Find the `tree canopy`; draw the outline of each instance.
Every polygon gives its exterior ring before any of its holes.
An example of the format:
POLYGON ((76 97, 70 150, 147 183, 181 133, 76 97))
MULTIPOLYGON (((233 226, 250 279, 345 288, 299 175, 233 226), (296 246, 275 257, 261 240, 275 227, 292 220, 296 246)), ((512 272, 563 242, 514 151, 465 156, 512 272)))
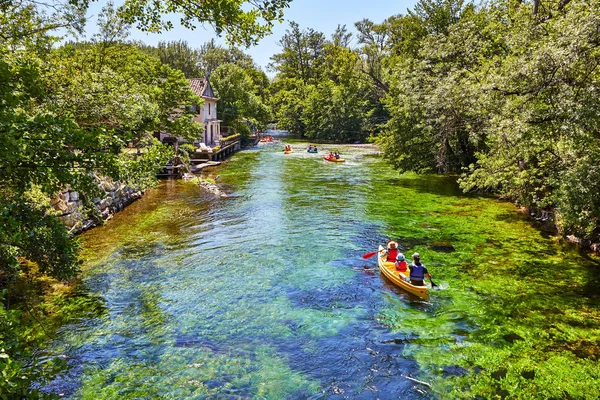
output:
POLYGON ((312 139, 339 141, 364 140, 368 137, 380 145, 386 157, 401 171, 459 173, 463 189, 491 191, 538 212, 555 213, 555 221, 562 233, 600 239, 600 205, 591 194, 596 190, 596 166, 600 152, 597 140, 598 110, 598 5, 579 0, 555 0, 524 2, 498 0, 478 4, 462 0, 421 0, 404 15, 395 15, 378 24, 367 19, 357 22, 355 37, 340 26, 329 41, 321 33, 292 23, 280 42, 281 51, 273 56, 271 67, 277 74, 270 88, 273 113, 280 127, 312 139))
POLYGON ((301 30, 297 23, 292 22, 280 42, 281 52, 273 56, 271 66, 278 74, 271 86, 271 103, 278 126, 312 139, 343 142, 359 140, 364 140, 373 126, 368 126, 368 116, 375 103, 370 97, 371 90, 362 77, 360 66, 362 62, 358 54, 348 47, 353 35, 340 25, 329 41, 322 33, 309 29, 301 30))
MULTIPOLYGON (((0 282, 3 289, 20 276, 25 261, 34 263, 41 272, 58 279, 73 277, 79 270, 79 244, 58 218, 58 212, 53 209, 51 199, 66 188, 81 193, 82 207, 90 209, 99 193, 96 176, 105 176, 142 189, 152 182, 157 169, 172 156, 172 150, 152 139, 153 132, 167 131, 175 136, 197 139, 203 127, 193 121, 192 104, 200 104, 202 100, 194 94, 184 74, 196 74, 199 63, 188 63, 189 55, 185 43, 160 46, 158 56, 127 40, 131 24, 152 31, 170 29, 170 22, 162 18, 164 13, 180 13, 183 25, 192 28, 198 23, 212 24, 217 32, 227 34, 232 43, 250 44, 267 34, 274 20, 280 19, 288 0, 267 0, 248 3, 231 0, 198 2, 189 8, 190 3, 135 1, 126 1, 120 8, 108 3, 98 17, 99 33, 88 42, 61 43, 56 31, 83 33, 88 0, 65 3, 26 1, 0 1, 0 191, 0 282), (161 62, 160 55, 175 50, 182 64, 167 65, 161 62), (122 150, 130 143, 145 149, 141 154, 132 155, 122 150)), ((39 398, 45 396, 32 386, 32 382, 41 383, 55 372, 50 361, 39 360, 20 344, 18 312, 0 306, 0 335, 2 339, 0 397, 39 398)))

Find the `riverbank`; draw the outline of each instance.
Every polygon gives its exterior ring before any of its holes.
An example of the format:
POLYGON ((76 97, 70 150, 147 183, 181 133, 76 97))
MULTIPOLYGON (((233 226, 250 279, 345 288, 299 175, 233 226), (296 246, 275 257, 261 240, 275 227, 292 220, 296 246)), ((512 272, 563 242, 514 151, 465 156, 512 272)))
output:
POLYGON ((330 398, 369 396, 469 398, 517 397, 526 392, 533 398, 598 398, 600 385, 594 373, 600 334, 600 300, 597 281, 598 261, 538 230, 509 203, 489 197, 462 194, 451 177, 399 175, 371 151, 345 146, 341 149, 348 161, 342 165, 325 163, 320 157, 305 153, 282 154, 277 146, 265 146, 239 154, 218 169, 220 185, 231 195, 226 202, 185 182, 167 181, 116 216, 108 225, 83 233, 86 287, 105 300, 107 315, 67 326, 48 352, 66 355, 73 372, 48 387, 74 397, 123 398, 155 397, 228 396, 272 398, 323 396, 330 398), (428 303, 416 302, 388 283, 361 256, 389 238, 397 239, 406 255, 417 250, 443 291, 434 291, 428 303), (415 386, 414 379, 430 384, 415 386))
POLYGON ((147 188, 134 188, 104 177, 95 176, 96 183, 103 196, 95 198, 91 200, 91 211, 84 211, 85 206, 84 201, 89 201, 86 194, 75 191, 68 188, 56 196, 51 201, 51 206, 61 214, 58 217, 65 225, 71 233, 76 234, 101 224, 133 202, 141 197, 147 188))
MULTIPOLYGON (((600 242, 594 239, 582 237, 569 233, 562 232, 558 227, 555 221, 555 211, 540 210, 528 208, 520 208, 517 212, 523 214, 534 224, 541 229, 550 233, 561 237, 565 242, 576 245, 587 251, 600 254, 600 242)), ((381 150, 377 145, 369 143, 361 144, 338 144, 326 141, 312 142, 292 136, 293 137, 285 138, 285 142, 294 143, 307 143, 318 144, 320 149, 330 151, 329 149, 335 149, 342 146, 350 148, 353 148, 370 150, 381 155, 381 150)), ((452 177, 455 181, 458 180, 458 176, 453 174, 447 176, 452 177)))

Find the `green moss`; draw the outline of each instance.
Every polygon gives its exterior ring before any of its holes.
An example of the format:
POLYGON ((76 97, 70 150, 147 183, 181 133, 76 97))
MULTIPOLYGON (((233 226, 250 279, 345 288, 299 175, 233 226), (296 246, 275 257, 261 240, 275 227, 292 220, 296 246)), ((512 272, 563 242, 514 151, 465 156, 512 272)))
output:
MULTIPOLYGON (((96 296, 104 297, 108 311, 72 335, 67 333, 59 350, 84 346, 95 355, 111 354, 98 365, 86 364, 79 396, 88 399, 99 393, 106 398, 202 398, 236 396, 254 398, 301 398, 324 392, 337 378, 319 370, 321 375, 308 373, 293 357, 307 357, 305 364, 324 357, 345 357, 344 352, 364 345, 360 338, 347 335, 354 329, 366 330, 376 340, 381 324, 400 346, 399 357, 418 364, 421 373, 412 375, 432 384, 434 395, 443 398, 597 398, 600 394, 597 364, 600 339, 600 314, 598 310, 598 261, 538 230, 512 205, 494 198, 461 194, 452 177, 399 175, 365 149, 337 146, 348 161, 342 165, 323 162, 320 157, 298 152, 285 157, 276 145, 261 151, 241 152, 218 169, 220 188, 234 195, 227 199, 206 198, 194 185, 167 181, 103 226, 84 234, 86 283, 96 296), (390 288, 380 276, 369 277, 360 257, 388 238, 396 238, 407 256, 416 250, 443 290, 433 291, 428 303, 414 303, 390 288), (332 342, 338 342, 339 350, 331 351, 332 342)), ((362 358, 354 367, 368 372, 372 366, 362 358)), ((370 376, 366 373, 359 387, 370 388, 370 376)))
POLYGON ((599 370, 595 367, 600 318, 597 296, 588 297, 585 293, 596 293, 598 262, 544 234, 531 225, 512 205, 492 198, 457 195, 447 187, 456 187, 443 177, 407 175, 400 178, 386 178, 391 174, 386 174, 381 186, 393 180, 394 185, 386 185, 392 197, 406 199, 406 203, 396 203, 401 212, 383 216, 377 207, 379 202, 372 202, 373 216, 387 221, 389 237, 400 238, 400 243, 429 243, 412 247, 409 251, 418 251, 437 281, 441 280, 450 287, 442 292, 432 292, 433 310, 428 313, 405 307, 398 307, 395 301, 381 311, 381 320, 392 329, 416 337, 405 347, 404 354, 415 358, 423 369, 423 379, 433 380, 436 393, 449 398, 495 397, 526 398, 597 398, 600 394, 599 370), (456 377, 443 372, 455 365, 467 372, 456 377), (438 251, 430 243, 442 243, 453 248, 451 252, 438 251), (579 383, 586 382, 585 389, 579 383))

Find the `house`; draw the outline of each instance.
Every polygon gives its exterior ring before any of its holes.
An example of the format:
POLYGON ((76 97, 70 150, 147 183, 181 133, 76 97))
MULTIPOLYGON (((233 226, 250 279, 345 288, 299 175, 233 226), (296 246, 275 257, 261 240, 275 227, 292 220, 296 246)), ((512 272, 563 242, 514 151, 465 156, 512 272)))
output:
POLYGON ((208 77, 203 78, 191 78, 189 79, 192 90, 205 101, 199 108, 198 113, 194 119, 194 121, 202 123, 204 127, 203 141, 208 147, 213 147, 219 144, 221 137, 220 124, 222 121, 217 119, 217 103, 219 99, 215 97, 214 93, 210 84, 208 77))
MULTIPOLYGON (((221 135, 221 129, 220 124, 222 121, 217 119, 217 103, 219 99, 215 97, 214 93, 210 84, 208 77, 204 78, 192 78, 188 79, 191 87, 194 92, 205 101, 201 106, 193 105, 192 109, 196 114, 193 120, 202 124, 204 128, 203 137, 193 142, 196 144, 203 143, 211 148, 220 145, 221 135)), ((160 141, 168 143, 181 143, 185 142, 182 137, 177 138, 173 137, 167 132, 157 132, 155 135, 160 141)))

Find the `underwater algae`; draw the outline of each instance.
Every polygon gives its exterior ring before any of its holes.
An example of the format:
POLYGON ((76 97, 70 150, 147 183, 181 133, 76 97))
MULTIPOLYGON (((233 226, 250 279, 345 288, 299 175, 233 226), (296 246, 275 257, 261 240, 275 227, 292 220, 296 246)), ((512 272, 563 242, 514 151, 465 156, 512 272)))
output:
POLYGON ((431 308, 427 317, 415 310, 399 307, 395 298, 379 317, 390 329, 415 337, 404 349, 404 354, 415 358, 424 371, 422 378, 431 381, 436 394, 442 398, 579 398, 595 399, 600 396, 600 370, 597 364, 600 327, 598 272, 598 260, 543 233, 518 214, 513 205, 490 198, 471 196, 448 196, 448 190, 425 190, 436 186, 422 184, 422 180, 442 183, 447 178, 432 176, 422 177, 409 174, 397 181, 403 196, 410 197, 409 213, 388 217, 390 236, 409 237, 414 242, 421 240, 422 244, 415 247, 438 282, 440 276, 449 286, 446 290, 432 293, 431 308), (432 243, 450 243, 454 250, 450 253, 436 251, 432 243), (578 344, 582 341, 593 348, 582 349, 578 344))
POLYGON ((229 194, 229 199, 215 198, 190 184, 166 182, 102 227, 85 233, 85 283, 93 295, 104 298, 105 314, 65 327, 54 351, 69 355, 72 372, 54 387, 73 398, 424 398, 599 398, 600 390, 597 362, 600 325, 598 309, 598 260, 535 229, 511 204, 489 197, 461 194, 452 177, 399 175, 368 149, 338 146, 347 162, 343 164, 326 163, 317 155, 298 152, 284 156, 275 144, 237 154, 217 170, 217 183, 229 194), (396 239, 408 257, 416 250, 443 290, 432 292, 429 302, 416 302, 391 285, 374 270, 377 262, 359 257, 389 238, 396 239), (429 383, 431 387, 408 380, 405 375, 429 383))

